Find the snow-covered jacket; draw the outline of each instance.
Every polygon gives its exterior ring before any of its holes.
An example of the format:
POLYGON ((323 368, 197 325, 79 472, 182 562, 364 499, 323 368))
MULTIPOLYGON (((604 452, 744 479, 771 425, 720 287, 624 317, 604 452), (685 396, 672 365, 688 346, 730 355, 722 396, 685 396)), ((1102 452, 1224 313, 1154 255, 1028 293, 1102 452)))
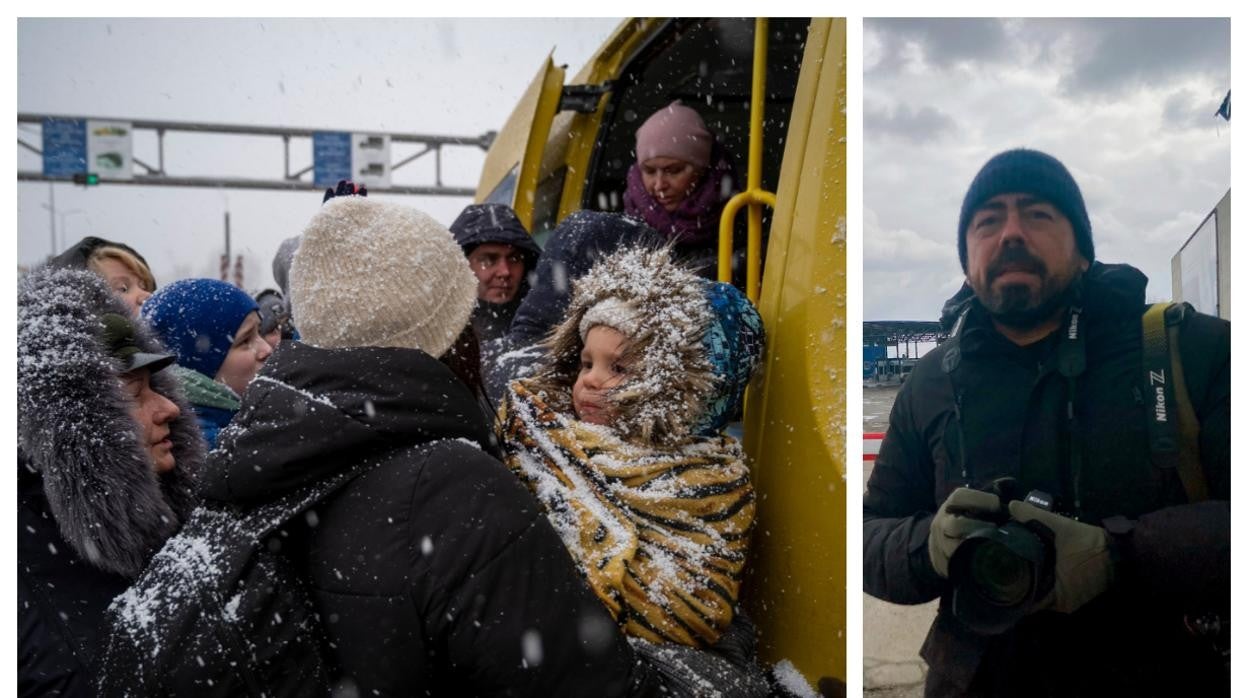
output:
POLYGON ((711 645, 731 620, 753 520, 754 495, 743 454, 735 440, 716 433, 728 414, 704 421, 715 408, 735 412, 736 399, 716 400, 720 392, 739 397, 761 353, 761 320, 745 298, 726 284, 710 284, 672 261, 668 249, 640 247, 618 250, 576 281, 567 315, 544 343, 548 356, 535 377, 513 382, 504 405, 501 441, 509 465, 532 488, 597 593, 631 634, 652 640, 711 645), (614 412, 609 425, 589 425, 579 421, 572 404, 572 388, 580 371, 583 336, 594 324, 614 327, 628 338, 618 362, 627 367, 625 380, 603 396, 614 412), (755 321, 727 323, 733 331, 724 332, 725 315, 709 301, 716 291, 727 291, 742 304, 732 318, 755 321))
MULTIPOLYGON (((169 424, 176 469, 157 476, 142 444, 120 382, 121 365, 105 348, 99 316, 107 311, 128 317, 131 312, 93 272, 45 267, 30 272, 21 282, 18 295, 18 691, 23 695, 87 695, 97 638, 96 626, 112 597, 123 591, 193 507, 192 473, 203 463, 203 445, 192 413, 173 376, 161 371, 151 375, 151 387, 175 403, 182 413, 169 424)), ((137 343, 143 352, 165 353, 148 329, 136 324, 137 343)))
POLYGON ((364 463, 371 467, 312 510, 283 546, 307 582, 325 626, 339 682, 362 695, 636 695, 653 687, 648 665, 638 665, 630 647, 579 575, 560 540, 525 489, 503 465, 480 448, 489 442, 488 428, 472 395, 446 366, 419 350, 395 348, 320 349, 298 342, 283 342, 253 381, 233 422, 223 430, 202 480, 205 497, 250 509, 306 484, 364 463))

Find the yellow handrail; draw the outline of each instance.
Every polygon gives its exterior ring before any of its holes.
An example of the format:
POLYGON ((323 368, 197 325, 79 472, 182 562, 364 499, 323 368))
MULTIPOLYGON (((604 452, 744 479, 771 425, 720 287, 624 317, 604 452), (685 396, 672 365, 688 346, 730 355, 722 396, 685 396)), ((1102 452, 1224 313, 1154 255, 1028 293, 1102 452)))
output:
POLYGON ((760 294, 762 223, 762 204, 775 208, 775 194, 762 189, 761 178, 763 139, 763 124, 768 38, 768 19, 759 17, 756 21, 751 102, 749 153, 746 190, 734 196, 727 202, 721 215, 719 240, 718 277, 720 281, 731 282, 732 238, 734 217, 741 206, 749 205, 748 232, 746 256, 746 296, 757 305, 760 294))

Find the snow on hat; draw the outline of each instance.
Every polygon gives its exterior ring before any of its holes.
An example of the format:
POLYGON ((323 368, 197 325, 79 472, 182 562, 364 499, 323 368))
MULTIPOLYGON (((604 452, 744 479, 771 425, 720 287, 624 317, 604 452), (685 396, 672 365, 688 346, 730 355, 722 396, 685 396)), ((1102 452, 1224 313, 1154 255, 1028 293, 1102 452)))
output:
POLYGON ((160 336, 163 341, 177 356, 177 363, 211 378, 215 377, 233 344, 236 332, 249 314, 258 310, 257 304, 247 293, 228 283, 213 279, 200 278, 179 280, 157 291, 141 307, 141 315, 160 336))
POLYGON ((637 163, 642 163, 654 157, 670 157, 690 163, 699 168, 706 168, 709 164, 714 139, 697 111, 680 103, 677 99, 666 107, 659 109, 645 121, 636 134, 637 163))
POLYGON ((704 280, 673 260, 669 248, 624 247, 602 259, 573 283, 573 294, 564 319, 553 330, 546 341, 547 357, 545 365, 534 378, 534 387, 546 391, 554 409, 571 410, 570 392, 579 371, 583 337, 595 325, 608 325, 620 331, 628 338, 621 361, 629 365, 629 379, 610 391, 607 398, 619 411, 611 427, 627 439, 643 443, 675 444, 689 437, 703 420, 709 400, 719 392, 720 381, 702 338, 716 322, 707 299, 704 280))
POLYGON ((695 432, 706 435, 717 433, 734 417, 739 408, 747 386, 761 358, 764 345, 764 332, 761 316, 742 292, 728 283, 704 281, 706 285, 706 300, 711 309, 713 320, 704 335, 702 342, 717 380, 717 389, 708 397, 706 408, 695 427, 695 432))
POLYGON ((424 213, 409 207, 355 196, 330 198, 309 222, 290 270, 290 298, 303 342, 325 348, 365 346, 416 348, 438 358, 450 348, 467 323, 477 301, 477 280, 448 229, 424 213))
POLYGON ((478 246, 485 243, 494 243, 510 245, 522 254, 525 260, 526 270, 534 270, 542 251, 518 217, 513 208, 504 204, 495 203, 469 204, 450 225, 449 229, 467 256, 478 246))
POLYGON ((1040 151, 1020 148, 999 153, 984 164, 968 188, 961 208, 958 231, 958 250, 963 271, 967 269, 967 228, 977 209, 993 197, 1003 194, 1029 194, 1052 204, 1070 221, 1078 249, 1089 263, 1095 260, 1090 221, 1080 189, 1067 168, 1056 158, 1040 151))
POLYGON ((596 326, 606 326, 616 330, 627 337, 635 335, 639 328, 641 321, 641 314, 639 309, 633 304, 617 297, 612 296, 606 298, 589 308, 581 319, 578 327, 580 339, 584 341, 590 329, 596 326))

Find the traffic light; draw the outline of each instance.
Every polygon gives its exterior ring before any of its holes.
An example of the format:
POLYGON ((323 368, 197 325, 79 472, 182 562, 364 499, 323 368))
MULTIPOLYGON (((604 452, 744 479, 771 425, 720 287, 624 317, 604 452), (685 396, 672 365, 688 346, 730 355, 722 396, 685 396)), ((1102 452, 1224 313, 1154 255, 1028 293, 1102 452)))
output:
POLYGON ((96 173, 75 173, 73 176, 73 183, 86 186, 94 186, 99 184, 99 175, 96 173))

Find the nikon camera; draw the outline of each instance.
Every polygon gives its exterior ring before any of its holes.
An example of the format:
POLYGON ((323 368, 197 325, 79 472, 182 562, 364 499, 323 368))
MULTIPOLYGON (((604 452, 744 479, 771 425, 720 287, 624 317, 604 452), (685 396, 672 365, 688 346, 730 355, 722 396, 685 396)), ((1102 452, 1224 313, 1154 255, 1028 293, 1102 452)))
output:
MULTIPOLYGON (((972 631, 982 635, 996 635, 1007 631, 1045 599, 1053 589, 1055 550, 1051 534, 1042 527, 1031 527, 1008 518, 1008 503, 1019 498, 1019 483, 1014 478, 1000 478, 984 489, 1000 497, 1001 508, 993 520, 998 526, 971 534, 959 545, 949 563, 949 578, 953 587, 952 606, 953 615, 972 631)), ((1054 511, 1053 496, 1033 489, 1022 500, 1047 511, 1054 511)), ((982 512, 975 513, 982 518, 982 512)))

